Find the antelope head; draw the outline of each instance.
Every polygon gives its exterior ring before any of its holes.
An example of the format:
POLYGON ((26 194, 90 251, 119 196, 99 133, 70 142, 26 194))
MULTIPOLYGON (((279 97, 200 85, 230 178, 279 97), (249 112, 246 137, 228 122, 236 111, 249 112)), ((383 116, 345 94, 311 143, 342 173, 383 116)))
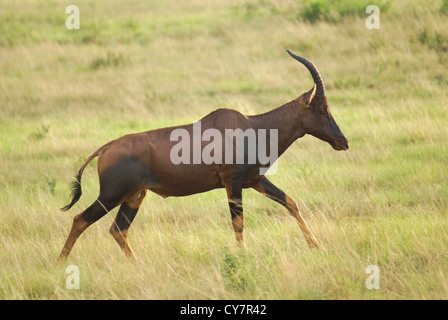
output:
POLYGON ((348 141, 340 129, 330 112, 328 108, 325 92, 325 88, 322 79, 318 70, 310 61, 287 50, 288 53, 295 59, 304 64, 311 74, 314 81, 314 86, 310 91, 303 94, 298 98, 301 123, 300 124, 305 134, 309 134, 319 139, 327 142, 336 150, 348 150, 348 141))

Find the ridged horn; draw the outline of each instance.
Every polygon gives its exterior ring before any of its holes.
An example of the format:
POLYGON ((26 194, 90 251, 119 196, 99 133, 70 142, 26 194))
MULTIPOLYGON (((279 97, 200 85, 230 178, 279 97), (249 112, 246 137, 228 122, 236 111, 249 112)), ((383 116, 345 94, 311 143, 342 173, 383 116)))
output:
POLYGON ((323 97, 325 97, 325 90, 323 82, 320 74, 318 70, 314 64, 307 59, 299 56, 287 50, 288 54, 301 63, 306 66, 306 67, 310 72, 316 85, 316 96, 323 97))

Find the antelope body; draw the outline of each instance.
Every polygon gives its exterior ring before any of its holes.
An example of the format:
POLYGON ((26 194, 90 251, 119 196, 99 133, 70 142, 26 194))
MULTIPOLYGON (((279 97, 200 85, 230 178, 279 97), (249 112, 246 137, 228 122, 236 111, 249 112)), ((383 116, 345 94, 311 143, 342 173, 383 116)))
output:
MULTIPOLYGON (((232 223, 237 241, 243 243, 244 219, 242 201, 242 188, 252 188, 281 204, 295 217, 309 245, 317 248, 321 247, 301 215, 295 201, 260 173, 261 163, 246 163, 179 164, 175 165, 170 158, 170 152, 177 142, 171 140, 172 131, 182 128, 193 135, 193 124, 180 126, 163 128, 140 133, 126 135, 102 146, 91 155, 81 167, 72 186, 72 202, 61 210, 69 210, 81 196, 81 176, 88 163, 98 155, 98 169, 100 193, 96 201, 81 213, 75 216, 69 235, 60 255, 61 260, 68 256, 74 244, 83 231, 118 205, 120 207, 110 232, 128 257, 135 257, 127 236, 130 226, 148 190, 163 197, 174 196, 184 196, 204 192, 218 188, 226 188, 232 223)), ((347 140, 332 117, 328 109, 323 82, 317 68, 309 61, 288 51, 291 56, 305 65, 312 75, 314 82, 313 88, 299 97, 269 112, 259 115, 247 116, 231 109, 218 109, 201 119, 202 131, 211 128, 223 133, 227 129, 278 130, 278 156, 284 153, 293 142, 308 133, 328 143, 336 150, 348 150, 347 140)), ((202 149, 208 144, 202 141, 202 149)))

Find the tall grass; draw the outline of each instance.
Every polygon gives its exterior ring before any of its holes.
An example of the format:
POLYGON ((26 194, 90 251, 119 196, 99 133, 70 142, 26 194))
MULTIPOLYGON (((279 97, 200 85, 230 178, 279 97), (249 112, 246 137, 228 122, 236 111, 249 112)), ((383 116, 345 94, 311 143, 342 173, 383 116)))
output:
POLYGON ((2 1, 0 15, 0 275, 0 299, 448 299, 448 220, 447 128, 446 27, 445 2, 408 1, 378 2, 381 12, 381 30, 366 30, 364 2, 328 1, 183 1, 80 1, 81 30, 65 30, 65 4, 56 1, 42 2, 27 0, 16 2, 2 1), (71 179, 87 156, 104 143, 125 134, 195 121, 218 107, 230 107, 247 114, 262 113, 291 100, 312 87, 312 80, 307 70, 284 53, 287 48, 314 61, 325 81, 330 109, 351 144, 349 152, 336 152, 328 145, 308 135, 297 141, 279 161, 279 171, 270 179, 296 200, 305 218, 326 251, 309 250, 294 219, 281 206, 248 189, 244 193, 246 251, 241 251, 235 243, 225 193, 222 189, 181 199, 148 195, 130 230, 130 241, 140 260, 136 263, 128 262, 108 232, 116 210, 96 223, 81 236, 67 262, 57 265, 56 261, 74 216, 97 199, 98 185, 94 160, 83 175, 83 196, 72 210, 64 214, 57 209, 67 203, 71 179), (80 290, 67 290, 65 268, 72 263, 80 269, 80 290), (380 290, 366 289, 366 266, 377 265, 380 271, 380 290), (306 17, 314 2, 323 13, 306 17))

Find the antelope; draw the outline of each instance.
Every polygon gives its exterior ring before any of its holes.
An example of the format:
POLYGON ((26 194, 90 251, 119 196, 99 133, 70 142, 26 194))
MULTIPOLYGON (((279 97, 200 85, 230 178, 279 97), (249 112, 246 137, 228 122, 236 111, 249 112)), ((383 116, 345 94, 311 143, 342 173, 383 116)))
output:
MULTIPOLYGON (((193 134, 193 123, 181 126, 167 127, 139 133, 129 134, 105 144, 88 157, 79 170, 71 186, 71 202, 60 210, 69 210, 81 197, 81 176, 88 163, 98 156, 97 166, 100 190, 98 198, 85 210, 73 218, 72 226, 59 258, 63 259, 67 258, 79 236, 91 225, 120 204, 119 210, 109 231, 127 257, 136 258, 128 239, 128 231, 146 195, 149 190, 165 198, 170 196, 181 197, 204 192, 219 188, 225 188, 227 195, 233 229, 237 242, 243 246, 244 217, 242 199, 242 191, 246 188, 252 188, 285 207, 297 221, 309 246, 313 248, 322 248, 303 218, 295 201, 286 193, 272 183, 259 169, 270 165, 260 163, 260 160, 249 164, 246 160, 242 163, 182 163, 174 164, 170 157, 171 151, 176 144, 171 138, 173 131, 179 129, 193 134)), ((227 129, 263 129, 277 132, 277 152, 279 158, 293 142, 307 134, 311 135, 330 144, 334 150, 348 150, 348 142, 328 109, 323 80, 317 68, 310 61, 287 50, 289 55, 304 65, 311 74, 314 81, 313 88, 291 101, 271 111, 257 115, 246 115, 231 109, 217 109, 200 120, 202 131, 212 128, 222 133, 227 129)), ((201 141, 200 146, 202 150, 207 146, 206 141, 201 141)), ((249 147, 246 140, 243 147, 246 154, 249 147)))

